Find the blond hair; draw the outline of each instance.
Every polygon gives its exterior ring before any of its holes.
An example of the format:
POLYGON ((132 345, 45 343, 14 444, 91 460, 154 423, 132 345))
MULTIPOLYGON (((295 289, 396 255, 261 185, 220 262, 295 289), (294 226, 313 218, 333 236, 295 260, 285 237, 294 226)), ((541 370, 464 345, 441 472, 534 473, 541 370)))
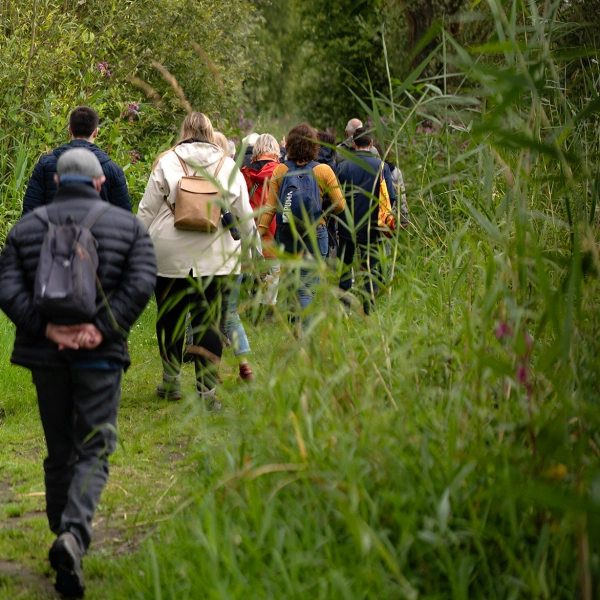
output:
POLYGON ((215 136, 212 124, 209 118, 203 114, 198 112, 192 112, 187 115, 182 124, 180 134, 180 141, 181 141, 191 138, 198 138, 203 139, 211 143, 215 143, 215 136))
POLYGON ((229 148, 227 139, 223 133, 216 131, 214 134, 214 142, 223 152, 225 156, 229 156, 229 148))
POLYGON ((280 146, 276 139, 270 134, 261 134, 256 140, 253 147, 252 156, 251 160, 254 161, 258 160, 261 155, 265 154, 279 158, 280 154, 280 146))
POLYGON ((152 168, 153 172, 162 157, 174 150, 180 142, 192 138, 199 138, 205 140, 210 143, 216 144, 215 135, 212 124, 209 118, 203 114, 198 112, 190 112, 185 118, 181 126, 180 133, 180 138, 174 146, 163 152, 155 159, 152 168))

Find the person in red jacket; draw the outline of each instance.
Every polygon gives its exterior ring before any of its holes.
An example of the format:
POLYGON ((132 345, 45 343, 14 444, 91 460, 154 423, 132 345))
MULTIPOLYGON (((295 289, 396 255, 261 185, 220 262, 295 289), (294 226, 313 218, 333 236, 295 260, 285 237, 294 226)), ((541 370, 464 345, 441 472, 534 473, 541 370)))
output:
MULTIPOLYGON (((257 214, 257 219, 261 208, 265 206, 269 193, 269 185, 274 170, 279 164, 280 146, 276 139, 270 134, 262 134, 256 140, 253 149, 251 163, 241 169, 248 187, 251 206, 257 214)), ((263 247, 263 253, 269 267, 265 281, 266 291, 260 303, 272 310, 276 304, 280 270, 280 263, 276 256, 263 247)), ((269 227, 269 232, 266 236, 271 243, 275 236, 276 223, 274 218, 269 227)))

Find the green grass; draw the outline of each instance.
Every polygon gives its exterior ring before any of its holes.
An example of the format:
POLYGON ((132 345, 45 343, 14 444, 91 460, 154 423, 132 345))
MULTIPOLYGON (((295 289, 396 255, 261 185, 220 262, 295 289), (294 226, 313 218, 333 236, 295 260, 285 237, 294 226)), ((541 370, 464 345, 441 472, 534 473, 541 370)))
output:
MULTIPOLYGON (((177 403, 162 402, 153 394, 160 370, 153 332, 154 306, 149 307, 131 334, 133 363, 124 380, 119 427, 122 442, 111 461, 111 476, 96 518, 96 541, 84 562, 90 598, 236 598, 240 597, 399 598, 570 598, 577 588, 577 515, 587 515, 591 534, 598 531, 594 496, 583 502, 570 482, 578 477, 574 425, 566 432, 564 414, 577 419, 585 412, 572 397, 565 403, 541 370, 536 378, 533 422, 525 389, 517 383, 508 352, 494 336, 495 318, 485 318, 486 293, 483 282, 464 286, 448 303, 444 293, 463 266, 459 260, 452 268, 440 258, 426 260, 411 247, 401 245, 394 288, 380 296, 376 313, 367 320, 356 311, 347 320, 330 286, 320 288, 311 331, 298 342, 283 322, 255 328, 247 323, 257 381, 251 387, 235 381, 236 367, 230 350, 226 350, 219 393, 225 408, 221 415, 201 412, 192 397, 177 403), (530 428, 537 432, 538 456, 533 455, 530 428), (504 360, 511 374, 494 363, 504 360)), ((0 479, 11 486, 1 495, 0 555, 43 577, 49 575, 45 554, 51 542, 43 511, 42 487, 43 438, 27 371, 6 365, 12 329, 2 320, 3 388, 8 390, 1 432, 0 479)), ((0 597, 44 598, 38 579, 22 597, 23 577, 2 577, 0 597)), ((582 309, 597 332, 598 281, 590 281, 582 309)), ((467 234, 456 248, 466 264, 477 264, 484 257, 467 234)), ((542 360, 552 341, 537 340, 532 364, 542 360)), ((186 386, 193 391, 192 371, 188 365, 186 386)), ((587 369, 599 368, 597 353, 587 369)))

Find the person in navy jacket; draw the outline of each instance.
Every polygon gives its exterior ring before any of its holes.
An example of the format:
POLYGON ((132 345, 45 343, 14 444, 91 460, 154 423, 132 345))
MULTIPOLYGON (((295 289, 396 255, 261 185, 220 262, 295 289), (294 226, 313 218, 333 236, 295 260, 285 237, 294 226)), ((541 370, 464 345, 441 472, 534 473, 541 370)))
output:
MULTIPOLYGON (((384 178, 392 205, 396 204, 396 195, 389 167, 371 152, 373 141, 368 129, 360 126, 353 135, 354 157, 339 164, 337 174, 340 185, 344 190, 346 197, 346 210, 339 217, 339 241, 338 256, 344 263, 345 267, 339 282, 340 288, 346 292, 351 289, 353 281, 351 268, 358 250, 361 255, 361 269, 368 272, 365 285, 366 296, 363 305, 366 315, 370 312, 378 286, 378 245, 380 234, 378 227, 378 220, 380 185, 381 173, 384 178)), ((346 305, 348 299, 342 298, 346 305)))
POLYGON ((100 195, 102 199, 131 212, 132 206, 123 169, 112 161, 107 154, 93 143, 98 134, 99 117, 96 111, 86 106, 80 106, 73 110, 70 116, 68 130, 71 137, 71 142, 61 146, 46 154, 42 155, 35 167, 24 196, 22 216, 43 205, 50 204, 54 198, 57 188, 54 178, 58 159, 65 151, 74 148, 86 148, 93 152, 100 163, 106 179, 100 191, 100 195))

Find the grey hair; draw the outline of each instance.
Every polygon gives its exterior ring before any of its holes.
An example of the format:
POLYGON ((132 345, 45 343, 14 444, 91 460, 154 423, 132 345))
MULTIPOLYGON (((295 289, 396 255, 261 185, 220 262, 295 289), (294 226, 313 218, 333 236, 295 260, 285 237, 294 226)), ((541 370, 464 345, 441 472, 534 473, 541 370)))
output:
POLYGON ((67 150, 61 154, 56 165, 56 171, 59 176, 78 175, 96 179, 102 177, 104 174, 99 161, 92 151, 86 148, 78 147, 67 150))
POLYGON ((261 134, 254 143, 252 154, 252 161, 256 160, 263 154, 271 155, 278 158, 280 154, 280 148, 276 138, 270 134, 261 134))
POLYGON ((362 122, 358 119, 354 118, 349 120, 345 130, 348 135, 348 136, 352 136, 357 129, 363 126, 362 122))
POLYGON ((236 153, 236 149, 235 144, 232 140, 228 140, 228 145, 229 155, 232 157, 234 157, 236 153))

